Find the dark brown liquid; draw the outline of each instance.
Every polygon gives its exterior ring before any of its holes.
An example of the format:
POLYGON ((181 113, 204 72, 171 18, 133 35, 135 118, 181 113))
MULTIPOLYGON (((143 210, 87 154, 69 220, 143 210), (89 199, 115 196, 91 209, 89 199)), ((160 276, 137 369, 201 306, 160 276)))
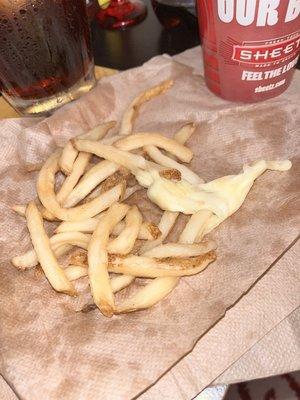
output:
POLYGON ((25 99, 37 99, 47 97, 66 90, 74 85, 78 80, 86 75, 92 59, 90 41, 90 36, 86 10, 85 0, 31 0, 27 1, 17 0, 7 6, 8 2, 0 3, 0 72, 1 90, 9 96, 25 99))
POLYGON ((195 29, 196 32, 198 28, 197 22, 197 18, 194 12, 194 9, 190 10, 182 6, 176 6, 172 5, 172 1, 168 0, 169 1, 159 0, 152 0, 153 8, 157 17, 163 26, 168 29, 183 25, 192 30, 195 29))

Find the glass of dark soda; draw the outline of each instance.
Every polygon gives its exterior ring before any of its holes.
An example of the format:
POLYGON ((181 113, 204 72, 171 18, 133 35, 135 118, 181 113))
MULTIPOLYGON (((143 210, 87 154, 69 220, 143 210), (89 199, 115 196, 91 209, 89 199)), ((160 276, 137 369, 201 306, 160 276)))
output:
POLYGON ((0 78, 1 92, 4 98, 22 115, 47 115, 55 109, 89 91, 95 85, 94 67, 91 46, 90 33, 86 7, 86 0, 0 0, 0 78))

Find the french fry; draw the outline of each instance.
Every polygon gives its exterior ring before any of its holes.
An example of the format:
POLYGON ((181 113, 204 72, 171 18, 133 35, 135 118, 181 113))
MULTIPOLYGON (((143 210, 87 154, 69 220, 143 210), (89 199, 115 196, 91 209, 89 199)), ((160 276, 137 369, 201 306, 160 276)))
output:
POLYGON ((38 260, 47 278, 51 285, 56 291, 65 293, 71 296, 76 296, 76 291, 73 285, 67 278, 63 270, 59 265, 51 247, 50 241, 43 226, 43 221, 41 215, 33 201, 28 204, 26 211, 26 216, 27 224, 33 246, 37 255, 38 260))
POLYGON ((156 247, 162 243, 168 235, 173 227, 179 214, 180 213, 168 212, 170 211, 165 211, 162 215, 161 219, 159 223, 158 227, 161 233, 161 234, 157 239, 150 241, 146 242, 139 250, 139 254, 143 254, 144 252, 148 251, 153 248, 156 247))
MULTIPOLYGON (((124 256, 112 254, 108 254, 108 265, 107 267, 109 272, 143 278, 153 278, 170 276, 175 277, 187 276, 194 275, 202 271, 208 265, 216 259, 216 254, 214 250, 200 256, 183 258, 172 257, 160 259, 134 255, 128 255, 124 256)), ((70 264, 86 267, 87 263, 86 253, 80 253, 75 256, 77 257, 71 257, 70 264)))
POLYGON ((117 292, 122 290, 126 287, 130 285, 135 279, 133 276, 120 274, 111 278, 110 283, 111 281, 111 288, 112 286, 113 293, 117 293, 117 292))
MULTIPOLYGON (((72 246, 77 246, 86 249, 91 236, 80 232, 65 232, 63 233, 59 233, 50 237, 50 246, 56 257, 61 256, 65 254, 70 250, 72 246)), ((38 263, 38 258, 34 248, 21 255, 13 257, 11 261, 14 266, 20 269, 27 269, 36 266, 38 263)))
POLYGON ((68 267, 64 269, 64 271, 67 277, 70 281, 74 281, 81 278, 82 277, 84 277, 88 275, 88 270, 86 267, 69 265, 68 267))
MULTIPOLYGON (((132 276, 124 275, 120 274, 115 276, 110 279, 110 282, 113 293, 118 293, 116 292, 120 291, 131 284, 135 279, 136 278, 132 276)), ((68 267, 64 269, 64 271, 69 280, 72 281, 76 280, 82 277, 84 277, 88 275, 88 269, 85 267, 73 265, 69 265, 68 267)))
POLYGON ((128 135, 132 133, 133 126, 133 122, 139 108, 142 104, 159 95, 163 93, 170 88, 173 84, 173 80, 166 80, 158 85, 151 88, 143 92, 134 99, 124 113, 121 123, 119 134, 122 135, 128 135))
POLYGON ((194 123, 188 123, 185 125, 176 132, 174 136, 174 141, 175 139, 178 143, 185 144, 193 134, 194 133, 196 128, 196 124, 194 123))
MULTIPOLYGON (((131 284, 135 279, 135 277, 130 276, 120 274, 122 275, 113 276, 110 281, 112 289, 114 294, 122 290, 131 284)), ((88 303, 90 304, 86 304, 82 309, 81 312, 86 313, 96 309, 98 307, 93 303, 88 303)), ((80 270, 76 271, 77 266, 73 266, 71 265, 65 270, 71 269, 70 273, 74 276, 76 276, 76 274, 80 275, 80 273, 84 274, 84 270, 81 270, 82 267, 80 267, 80 270)), ((85 268, 84 269, 87 271, 85 268)))
MULTIPOLYGON (((101 215, 96 217, 87 219, 83 221, 73 222, 63 222, 57 227, 55 231, 56 233, 69 232, 75 232, 92 233, 95 229, 99 220, 101 217, 101 215)), ((157 239, 161 234, 160 230, 154 223, 145 221, 140 227, 138 234, 138 239, 147 240, 157 239)), ((123 231, 125 227, 125 222, 121 221, 113 228, 112 235, 118 236, 123 231)))
POLYGON ((152 145, 147 145, 149 146, 144 146, 144 149, 148 155, 152 158, 152 160, 161 165, 165 167, 172 168, 178 170, 181 174, 182 178, 191 183, 192 184, 199 184, 204 182, 204 180, 202 179, 195 173, 189 168, 184 165, 179 163, 173 159, 163 154, 157 147, 152 145))
POLYGON ((74 221, 82 220, 96 215, 110 206, 111 204, 119 199, 123 192, 124 188, 122 184, 118 185, 110 190, 87 203, 71 208, 63 208, 57 200, 54 189, 55 179, 55 175, 59 168, 58 163, 60 155, 60 151, 57 151, 47 159, 38 176, 37 187, 38 196, 41 202, 46 209, 57 218, 61 220, 74 221))
MULTIPOLYGON (((78 203, 88 195, 96 186, 102 182, 108 177, 113 174, 119 169, 119 165, 106 160, 103 160, 94 166, 87 172, 86 172, 81 180, 76 187, 74 186, 72 190, 69 194, 64 204, 65 208, 72 207, 78 203)), ((83 152, 82 154, 88 154, 83 152)), ((88 153, 90 156, 92 154, 88 153)))
POLYGON ((129 254, 133 248, 136 240, 138 236, 142 222, 142 216, 136 205, 135 207, 133 205, 126 215, 125 222, 125 227, 123 231, 119 235, 119 236, 114 239, 108 244, 107 249, 109 253, 119 254, 124 255, 129 254))
MULTIPOLYGON (((21 270, 29 269, 35 267, 38 263, 38 261, 36 253, 34 249, 32 249, 23 254, 19 256, 16 256, 11 259, 11 263, 17 268, 21 270)), ((51 244, 51 247, 53 251, 56 258, 58 258, 63 255, 67 253, 72 247, 72 245, 66 245, 58 246, 57 248, 51 244)), ((50 241, 51 243, 51 239, 50 237, 50 241)))
MULTIPOLYGON (((138 291, 132 298, 124 300, 121 304, 116 307, 116 313, 121 312, 128 312, 137 310, 142 309, 153 306, 164 298, 175 288, 179 281, 181 277, 171 276, 167 276, 165 277, 157 277, 149 284, 148 284, 143 288, 138 291), (145 296, 148 299, 145 302, 145 296)), ((196 239, 199 229, 195 230, 189 225, 190 219, 179 239, 179 243, 193 243, 196 239)), ((197 223, 197 229, 199 226, 197 223)), ((157 247, 153 249, 154 251, 157 247)))
POLYGON ((91 157, 90 153, 81 152, 78 155, 75 161, 74 161, 71 173, 67 176, 63 183, 61 187, 58 191, 56 196, 58 203, 65 206, 65 201, 68 197, 77 184, 79 180, 84 173, 89 163, 91 157))
POLYGON ((103 158, 127 168, 132 171, 134 171, 139 168, 143 169, 147 169, 147 162, 142 156, 135 154, 130 153, 130 152, 118 149, 113 146, 107 145, 102 144, 104 143, 96 143, 91 141, 85 140, 80 140, 76 139, 71 142, 80 151, 84 151, 92 153, 99 157, 103 158))
POLYGON ((179 241, 182 243, 189 243, 200 242, 203 236, 204 231, 205 229, 206 223, 211 216, 212 214, 210 211, 206 210, 200 210, 200 211, 192 215, 186 225, 180 236, 179 241))
POLYGON ((104 316, 112 317, 114 310, 114 298, 107 269, 108 262, 107 245, 109 240, 109 236, 112 231, 114 226, 123 219, 130 207, 124 204, 115 203, 109 209, 104 216, 99 222, 92 236, 88 246, 88 272, 92 295, 95 303, 104 316))
POLYGON ((199 244, 172 243, 162 244, 148 251, 143 253, 143 256, 147 257, 156 258, 163 258, 176 257, 180 258, 193 257, 208 253, 208 252, 216 249, 216 243, 213 241, 206 241, 208 242, 203 242, 199 244))
POLYGON ((60 166, 60 168, 64 174, 68 175, 71 173, 73 166, 74 163, 78 154, 78 151, 74 148, 70 142, 67 142, 62 152, 61 158, 59 162, 60 166))
POLYGON ((138 149, 149 145, 153 145, 160 148, 165 150, 174 155, 179 159, 184 162, 190 162, 193 156, 193 152, 188 148, 180 143, 179 143, 173 139, 168 138, 160 133, 153 133, 143 132, 141 133, 136 133, 129 136, 123 138, 114 143, 114 146, 122 150, 126 151, 130 151, 138 149))
POLYGON ((133 296, 128 299, 125 299, 121 304, 116 307, 115 314, 126 313, 148 308, 151 307, 167 296, 177 285, 178 279, 173 277, 164 277, 160 278, 157 278, 136 292, 133 296))
POLYGON ((25 217, 26 209, 27 206, 25 205, 14 205, 10 208, 14 211, 19 215, 23 217, 25 217))
POLYGON ((216 255, 214 251, 195 257, 158 259, 141 256, 129 255, 127 256, 109 255, 108 260, 108 271, 114 273, 120 273, 137 277, 146 278, 152 278, 170 276, 177 277, 195 275, 203 270, 212 262, 216 259, 216 255))
MULTIPOLYGON (((142 187, 138 184, 131 187, 126 187, 125 191, 122 197, 123 199, 124 200, 125 200, 137 191, 142 189, 142 187)), ((101 194, 103 193, 101 185, 100 185, 89 194, 84 200, 84 202, 86 202, 97 197, 101 194)))
MULTIPOLYGON (((69 141, 64 148, 61 155, 59 162, 60 169, 67 175, 71 174, 73 166, 78 154, 78 152, 73 146, 71 142, 69 141)), ((111 121, 97 126, 85 134, 79 136, 79 138, 92 140, 96 141, 101 139, 106 135, 108 131, 116 125, 116 121, 111 121)))

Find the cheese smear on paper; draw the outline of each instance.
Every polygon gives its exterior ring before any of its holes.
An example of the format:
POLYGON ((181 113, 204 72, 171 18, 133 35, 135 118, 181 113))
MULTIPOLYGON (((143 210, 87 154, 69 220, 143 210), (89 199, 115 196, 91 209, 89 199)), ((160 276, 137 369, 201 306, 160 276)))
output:
POLYGON ((255 180, 268 169, 278 171, 286 171, 290 169, 292 164, 289 160, 281 161, 270 161, 260 160, 250 166, 245 165, 242 172, 237 175, 230 175, 219 178, 207 183, 195 185, 184 180, 178 181, 173 181, 160 176, 159 172, 154 169, 137 171, 135 175, 140 185, 148 189, 147 194, 150 200, 157 204, 161 209, 174 212, 181 212, 185 214, 193 214, 201 210, 209 210, 213 214, 207 224, 205 233, 209 232, 231 215, 238 210, 243 203, 255 180))

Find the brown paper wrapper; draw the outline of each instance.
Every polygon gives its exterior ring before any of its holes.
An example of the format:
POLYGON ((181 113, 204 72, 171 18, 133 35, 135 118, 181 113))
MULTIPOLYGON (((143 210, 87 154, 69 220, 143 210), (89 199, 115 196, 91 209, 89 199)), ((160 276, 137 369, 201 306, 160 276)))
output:
MULTIPOLYGON (((207 89, 200 71, 184 64, 184 57, 177 62, 166 56, 159 56, 141 67, 101 80, 93 91, 78 101, 63 108, 50 117, 35 124, 32 120, 20 120, 2 121, 0 125, 2 144, 0 151, 0 187, 3 195, 0 205, 1 225, 0 238, 1 248, 0 263, 1 315, 2 375, 23 399, 97 399, 128 399, 141 393, 182 357, 190 351, 199 339, 270 267, 295 239, 298 233, 297 206, 299 167, 299 130, 300 115, 298 106, 300 83, 298 73, 290 90, 280 97, 264 103, 252 105, 233 104, 213 96, 207 89), (189 142, 195 153, 192 168, 207 180, 238 172, 243 164, 259 159, 292 159, 294 166, 286 173, 268 172, 258 179, 240 211, 224 223, 210 235, 218 242, 218 260, 199 275, 181 280, 180 284, 168 298, 150 310, 106 319, 97 311, 86 314, 75 312, 80 301, 54 292, 44 277, 32 270, 25 272, 16 271, 9 263, 10 257, 25 250, 30 245, 24 220, 10 211, 11 204, 26 202, 34 197, 36 173, 28 173, 26 168, 45 159, 56 145, 62 145, 67 138, 81 133, 105 120, 119 119, 126 106, 137 93, 167 78, 175 79, 175 85, 169 92, 143 106, 135 125, 135 130, 161 131, 170 136, 183 124, 190 121, 198 122, 198 129, 189 142)), ((193 57, 188 53, 190 66, 201 62, 197 48, 193 57)))
POLYGON ((226 315, 199 340, 192 352, 182 359, 153 386, 140 396, 138 400, 153 400, 163 398, 167 400, 191 400, 208 385, 227 384, 246 380, 255 379, 297 370, 300 366, 299 361, 300 349, 299 345, 300 315, 295 309, 300 303, 299 279, 294 279, 298 272, 298 264, 294 261, 300 258, 300 243, 298 240, 275 264, 258 282, 234 307, 227 311, 226 315))

